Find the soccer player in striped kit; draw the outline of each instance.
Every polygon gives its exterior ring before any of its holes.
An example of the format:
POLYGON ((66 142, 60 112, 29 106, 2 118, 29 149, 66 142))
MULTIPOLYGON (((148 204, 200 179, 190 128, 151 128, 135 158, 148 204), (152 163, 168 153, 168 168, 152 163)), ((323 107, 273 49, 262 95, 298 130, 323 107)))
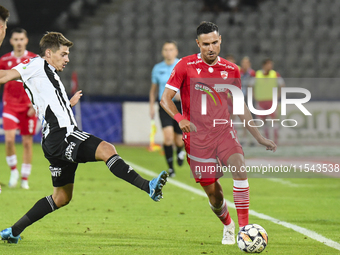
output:
POLYGON ((111 172, 118 177, 147 193, 152 200, 159 201, 162 197, 162 189, 167 180, 167 174, 164 170, 155 178, 150 181, 143 178, 117 154, 115 147, 111 144, 95 136, 78 129, 74 115, 71 108, 77 103, 82 95, 80 90, 69 100, 58 73, 64 70, 69 61, 70 48, 74 44, 58 32, 49 32, 42 37, 40 44, 40 56, 26 61, 9 70, 0 70, 0 84, 13 80, 21 79, 32 103, 42 123, 43 129, 42 148, 46 158, 50 163, 49 169, 51 173, 53 186, 53 194, 42 198, 20 219, 11 227, 5 229, 0 232, 1 239, 13 243, 18 243, 21 233, 24 229, 48 214, 68 204, 72 198, 74 186, 75 173, 79 163, 99 161, 104 161, 111 172))

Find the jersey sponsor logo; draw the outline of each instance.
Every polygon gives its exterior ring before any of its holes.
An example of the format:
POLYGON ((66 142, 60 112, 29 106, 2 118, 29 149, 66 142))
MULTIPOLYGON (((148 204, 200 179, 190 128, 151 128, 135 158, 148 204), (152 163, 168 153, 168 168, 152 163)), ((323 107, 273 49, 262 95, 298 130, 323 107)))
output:
POLYGON ((221 105, 222 105, 222 101, 216 90, 212 87, 206 84, 199 82, 195 85, 195 89, 198 90, 202 91, 208 94, 213 100, 216 106, 217 104, 217 103, 214 96, 212 95, 215 94, 215 95, 218 99, 219 100, 221 105))
POLYGON ((225 67, 229 69, 235 70, 236 69, 232 66, 228 64, 229 65, 218 62, 218 64, 225 67))
POLYGON ((198 60, 196 60, 191 62, 187 62, 187 65, 191 65, 195 64, 202 63, 202 60, 200 59, 198 60))
POLYGON ((198 74, 200 74, 201 70, 200 68, 196 68, 198 74))
POLYGON ((220 74, 221 72, 221 76, 225 81, 228 77, 228 72, 226 71, 221 71, 220 74))
POLYGON ((61 168, 57 167, 54 167, 50 166, 49 168, 51 172, 52 177, 60 177, 62 172, 61 168))
POLYGON ((69 160, 73 162, 74 161, 72 157, 73 151, 76 145, 74 142, 70 142, 70 143, 66 149, 65 152, 65 157, 69 160))

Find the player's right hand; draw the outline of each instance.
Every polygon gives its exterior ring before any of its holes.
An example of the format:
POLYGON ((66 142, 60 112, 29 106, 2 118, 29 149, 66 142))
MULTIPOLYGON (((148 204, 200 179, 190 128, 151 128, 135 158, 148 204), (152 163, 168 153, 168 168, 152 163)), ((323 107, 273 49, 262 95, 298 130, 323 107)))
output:
POLYGON ((270 150, 274 152, 276 151, 277 147, 277 146, 272 140, 262 137, 263 139, 260 140, 259 143, 267 148, 266 149, 266 150, 270 150))
POLYGON ((184 119, 179 122, 179 126, 183 132, 197 132, 197 129, 195 125, 189 121, 185 119, 184 119))

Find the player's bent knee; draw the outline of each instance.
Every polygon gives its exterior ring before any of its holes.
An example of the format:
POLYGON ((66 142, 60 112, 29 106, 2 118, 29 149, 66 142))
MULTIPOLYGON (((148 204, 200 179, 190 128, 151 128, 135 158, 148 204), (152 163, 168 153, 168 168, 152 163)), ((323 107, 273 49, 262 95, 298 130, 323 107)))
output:
POLYGON ((72 198, 72 195, 62 194, 57 194, 59 195, 55 198, 53 198, 54 201, 58 208, 68 205, 72 198))
POLYGON ((116 154, 117 154, 117 152, 114 146, 114 145, 111 144, 105 141, 102 141, 99 145, 96 151, 96 156, 95 154, 96 160, 101 160, 106 162, 110 157, 116 154))

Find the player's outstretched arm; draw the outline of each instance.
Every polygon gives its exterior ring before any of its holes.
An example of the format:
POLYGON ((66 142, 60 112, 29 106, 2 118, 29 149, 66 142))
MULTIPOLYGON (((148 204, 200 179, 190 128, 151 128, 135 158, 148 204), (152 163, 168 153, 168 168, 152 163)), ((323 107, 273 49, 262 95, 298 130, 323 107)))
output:
POLYGON ((83 94, 82 95, 82 90, 80 90, 76 92, 70 100, 71 107, 75 106, 78 102, 83 94))
POLYGON ((252 116, 245 102, 244 104, 244 115, 238 115, 242 122, 245 120, 246 125, 245 123, 247 129, 258 142, 260 144, 266 147, 267 150, 272 150, 274 153, 276 150, 277 146, 273 141, 262 136, 257 127, 253 127, 248 125, 249 121, 252 120, 252 116))
POLYGON ((197 130, 195 125, 188 120, 183 117, 178 111, 176 106, 172 100, 176 93, 177 92, 168 88, 165 88, 160 103, 161 107, 173 118, 179 123, 179 126, 183 132, 192 132, 192 131, 196 132, 197 130), (181 117, 179 118, 175 117, 177 116, 181 117))
POLYGON ((9 70, 0 70, 0 84, 4 84, 8 82, 8 81, 21 79, 21 75, 20 74, 17 70, 13 69, 9 70))

